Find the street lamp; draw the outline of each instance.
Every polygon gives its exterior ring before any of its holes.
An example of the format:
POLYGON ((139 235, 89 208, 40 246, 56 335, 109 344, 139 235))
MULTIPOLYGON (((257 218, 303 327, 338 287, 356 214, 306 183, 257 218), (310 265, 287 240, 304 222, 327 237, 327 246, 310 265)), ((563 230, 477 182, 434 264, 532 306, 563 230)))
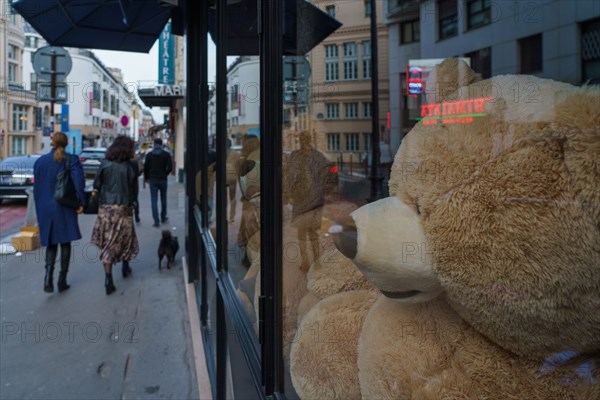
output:
POLYGON ((377 32, 377 20, 376 13, 377 3, 372 0, 370 0, 371 59, 371 74, 372 96, 372 121, 371 144, 372 156, 370 176, 371 186, 370 196, 367 200, 370 202, 376 201, 382 197, 382 178, 380 168, 380 148, 379 144, 380 140, 379 129, 379 96, 378 73, 378 55, 377 32))

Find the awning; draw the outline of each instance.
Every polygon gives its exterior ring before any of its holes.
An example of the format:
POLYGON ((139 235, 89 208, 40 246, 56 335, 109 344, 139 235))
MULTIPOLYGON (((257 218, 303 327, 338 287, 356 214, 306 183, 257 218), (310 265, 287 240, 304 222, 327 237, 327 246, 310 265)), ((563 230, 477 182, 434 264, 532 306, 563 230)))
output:
POLYGON ((171 15, 172 7, 160 5, 158 0, 15 0, 12 4, 13 8, 41 35, 52 45, 59 46, 127 51, 136 52, 149 52, 171 15))

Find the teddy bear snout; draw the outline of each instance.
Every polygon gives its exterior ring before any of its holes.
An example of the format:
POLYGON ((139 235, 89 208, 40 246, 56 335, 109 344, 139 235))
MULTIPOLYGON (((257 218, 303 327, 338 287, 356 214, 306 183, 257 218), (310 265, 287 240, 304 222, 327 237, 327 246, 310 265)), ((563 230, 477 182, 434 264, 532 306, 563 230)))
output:
POLYGON ((337 249, 347 258, 351 260, 355 258, 357 251, 357 232, 355 226, 346 226, 336 225, 329 230, 332 235, 334 243, 337 249))

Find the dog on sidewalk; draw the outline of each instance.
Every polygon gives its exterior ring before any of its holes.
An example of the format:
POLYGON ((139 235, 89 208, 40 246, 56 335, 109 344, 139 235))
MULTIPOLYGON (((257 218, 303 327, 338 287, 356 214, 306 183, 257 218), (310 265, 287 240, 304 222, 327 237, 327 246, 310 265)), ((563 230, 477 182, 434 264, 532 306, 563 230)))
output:
POLYGON ((161 267, 162 260, 165 256, 167 260, 167 269, 169 269, 175 258, 176 254, 179 249, 179 245, 177 237, 173 236, 169 230, 166 229, 162 231, 162 237, 159 244, 158 250, 159 266, 160 271, 161 267))

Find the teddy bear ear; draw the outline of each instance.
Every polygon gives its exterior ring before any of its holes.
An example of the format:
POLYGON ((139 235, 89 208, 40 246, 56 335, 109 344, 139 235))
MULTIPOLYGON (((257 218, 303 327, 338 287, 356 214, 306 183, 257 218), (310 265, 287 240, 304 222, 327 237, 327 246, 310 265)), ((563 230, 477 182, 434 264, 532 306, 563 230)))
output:
POLYGON ((481 76, 468 66, 466 62, 457 58, 448 58, 443 61, 432 69, 425 81, 425 94, 428 103, 436 103, 456 98, 458 89, 464 87, 481 80, 481 76))

